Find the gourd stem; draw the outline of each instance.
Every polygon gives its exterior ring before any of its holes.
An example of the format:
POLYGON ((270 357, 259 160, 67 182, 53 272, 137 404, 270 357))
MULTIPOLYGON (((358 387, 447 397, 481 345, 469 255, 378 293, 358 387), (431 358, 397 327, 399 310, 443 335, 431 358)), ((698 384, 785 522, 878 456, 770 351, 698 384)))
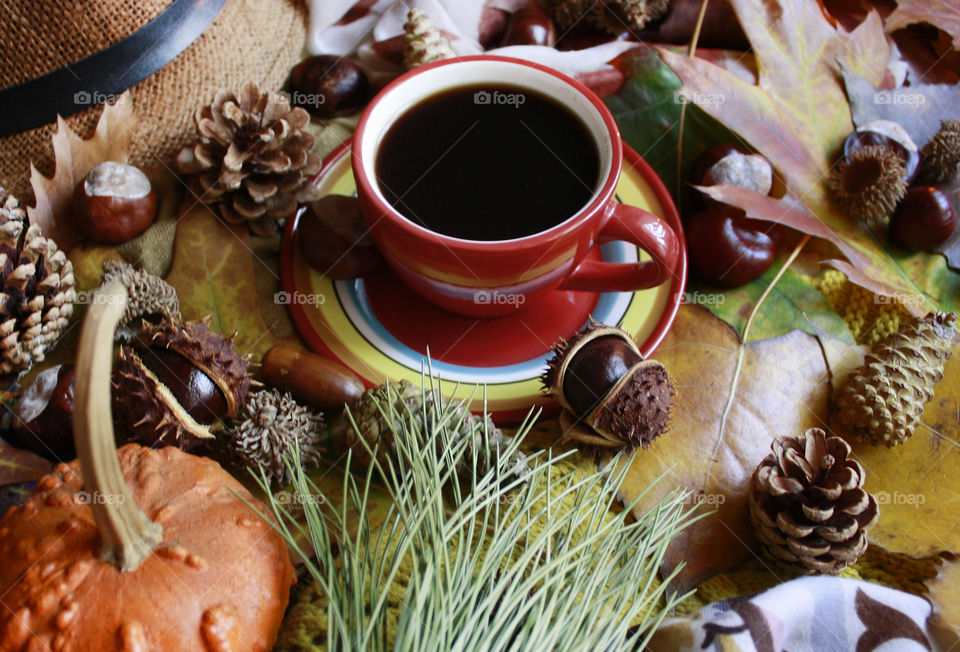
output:
POLYGON ((111 413, 111 385, 110 381, 115 331, 127 304, 127 290, 119 280, 115 280, 96 291, 83 323, 75 368, 75 392, 74 435, 87 501, 91 506, 101 539, 101 558, 125 571, 133 570, 161 543, 163 534, 161 525, 151 521, 136 503, 124 479, 117 455, 111 413))

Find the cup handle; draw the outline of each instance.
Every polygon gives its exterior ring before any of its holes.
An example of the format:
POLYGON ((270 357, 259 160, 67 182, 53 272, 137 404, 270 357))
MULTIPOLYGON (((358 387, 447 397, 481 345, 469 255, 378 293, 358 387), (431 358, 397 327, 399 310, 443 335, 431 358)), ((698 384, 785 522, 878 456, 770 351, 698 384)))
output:
POLYGON ((652 260, 638 263, 614 263, 591 260, 584 260, 561 285, 562 289, 594 291, 630 291, 658 286, 670 277, 679 257, 679 240, 671 228, 662 220, 648 211, 612 201, 607 207, 608 219, 595 238, 598 244, 615 240, 623 240, 639 247, 651 255, 652 260))

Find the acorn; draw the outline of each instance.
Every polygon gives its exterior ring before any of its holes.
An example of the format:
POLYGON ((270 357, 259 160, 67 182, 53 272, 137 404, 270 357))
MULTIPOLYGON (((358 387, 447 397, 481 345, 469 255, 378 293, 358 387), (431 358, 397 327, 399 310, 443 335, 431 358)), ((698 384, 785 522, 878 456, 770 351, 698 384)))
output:
POLYGON ((553 348, 553 355, 541 380, 547 393, 559 402, 564 411, 561 416, 565 440, 574 440, 598 449, 645 448, 664 432, 669 419, 674 390, 664 365, 656 360, 644 360, 634 340, 622 329, 593 321, 568 340, 561 339, 553 348))
POLYGON ((936 187, 924 186, 909 190, 897 208, 889 223, 889 237, 898 246, 913 251, 931 251, 946 241, 953 233, 957 224, 957 215, 946 193, 936 187))
POLYGON ((917 175, 921 158, 916 145, 904 128, 896 122, 885 120, 876 120, 859 127, 847 137, 844 143, 843 154, 846 159, 854 152, 870 146, 882 146, 888 148, 899 157, 904 166, 904 178, 908 185, 917 175))
POLYGON ((920 175, 925 182, 934 183, 947 183, 956 180, 960 175, 960 120, 947 120, 941 122, 941 128, 927 144, 922 149, 923 162, 921 166, 920 175))
POLYGON ((870 145, 853 151, 835 166, 830 176, 829 183, 834 196, 843 209, 850 217, 871 222, 880 222, 891 216, 900 200, 904 197, 907 187, 904 162, 891 148, 880 145, 870 145))
POLYGON ((160 323, 155 325, 144 322, 140 337, 129 346, 122 346, 113 377, 113 415, 119 425, 117 432, 130 432, 129 440, 148 445, 173 445, 186 450, 213 439, 226 420, 236 418, 250 389, 249 360, 233 350, 232 341, 213 332, 205 322, 185 322, 167 314, 160 323))
POLYGON ((75 224, 79 232, 88 239, 102 244, 120 244, 142 233, 152 224, 157 214, 157 196, 148 177, 136 167, 113 161, 106 161, 92 168, 84 179, 76 187, 74 193, 75 224))

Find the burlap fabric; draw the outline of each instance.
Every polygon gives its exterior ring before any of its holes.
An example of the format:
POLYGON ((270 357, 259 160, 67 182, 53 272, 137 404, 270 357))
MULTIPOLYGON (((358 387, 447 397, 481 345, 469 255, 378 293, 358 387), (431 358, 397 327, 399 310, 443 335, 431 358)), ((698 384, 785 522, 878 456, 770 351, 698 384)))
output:
MULTIPOLYGON (((303 0, 228 0, 215 20, 195 42, 163 68, 134 86, 131 93, 139 123, 132 147, 132 164, 149 167, 171 159, 182 146, 196 138, 192 115, 198 106, 210 102, 218 88, 237 88, 250 79, 264 88, 279 89, 292 66, 302 58, 307 16, 303 0)), ((5 27, 0 43, 0 89, 11 86, 75 62, 125 38, 161 13, 171 0, 0 0, 0 23, 5 27)), ((31 160, 44 174, 52 174, 54 166, 50 136, 56 124, 50 125, 0 139, 0 185, 22 198, 29 198, 29 164, 31 160)), ((90 136, 102 109, 93 106, 67 119, 72 128, 83 136, 90 136)))

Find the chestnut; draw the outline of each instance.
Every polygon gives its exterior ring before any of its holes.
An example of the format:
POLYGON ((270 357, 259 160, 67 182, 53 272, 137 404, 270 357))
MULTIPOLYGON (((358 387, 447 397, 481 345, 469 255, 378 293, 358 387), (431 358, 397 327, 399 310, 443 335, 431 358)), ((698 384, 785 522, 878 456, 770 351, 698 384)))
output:
MULTIPOLYGON (((750 189, 765 195, 770 193, 773 183, 773 170, 768 160, 760 154, 753 153, 741 147, 729 144, 719 144, 706 149, 693 163, 688 179, 693 185, 706 186, 728 184, 750 189)), ((700 205, 710 206, 718 204, 715 200, 697 192, 700 205)))
POLYGON ((194 420, 203 425, 211 425, 223 418, 227 412, 227 403, 223 393, 210 377, 184 356, 169 349, 158 347, 140 347, 137 352, 147 369, 151 371, 161 383, 169 389, 179 404, 194 420))
POLYGON ((708 284, 725 287, 736 287, 747 283, 761 276, 775 261, 779 245, 776 231, 779 225, 765 221, 748 218, 743 210, 724 205, 715 205, 697 213, 690 219, 686 228, 686 236, 691 267, 698 278, 708 284))
POLYGON ((356 197, 330 194, 310 204, 298 223, 296 231, 296 242, 307 264, 328 278, 343 280, 366 277, 380 269, 384 262, 371 237, 356 197))
POLYGON ((563 383, 563 393, 574 414, 579 417, 587 416, 609 392, 617 382, 627 374, 633 366, 643 360, 632 341, 616 335, 604 335, 593 340, 590 346, 581 348, 570 361, 568 367, 568 374, 563 383))
POLYGON ((136 167, 113 161, 106 161, 94 167, 76 187, 73 195, 76 226, 79 232, 88 239, 103 244, 119 244, 131 239, 144 231, 152 224, 157 214, 157 198, 148 177, 136 167))
POLYGON ((946 193, 936 187, 925 186, 910 189, 901 201, 889 222, 889 237, 894 243, 903 248, 914 251, 931 251, 946 241, 953 233, 957 224, 957 214, 946 193))
POLYGON ((920 162, 920 156, 917 146, 903 127, 896 123, 888 120, 876 120, 861 126, 846 138, 843 149, 844 158, 848 158, 850 154, 865 147, 874 146, 883 146, 893 150, 903 163, 904 167, 904 179, 908 184, 916 177, 920 162))
POLYGON ((554 24, 549 15, 535 2, 530 2, 512 13, 500 43, 501 47, 520 45, 538 45, 554 47, 556 39, 556 32, 554 24))
POLYGON ((23 393, 14 410, 14 414, 11 443, 53 461, 66 462, 76 458, 73 435, 74 383, 74 365, 57 365, 40 372, 31 384, 23 393))
POLYGON ((291 104, 302 107, 318 118, 326 119, 355 112, 367 102, 370 88, 369 80, 364 72, 356 63, 342 56, 328 55, 316 55, 305 59, 292 69, 289 82, 291 104))

